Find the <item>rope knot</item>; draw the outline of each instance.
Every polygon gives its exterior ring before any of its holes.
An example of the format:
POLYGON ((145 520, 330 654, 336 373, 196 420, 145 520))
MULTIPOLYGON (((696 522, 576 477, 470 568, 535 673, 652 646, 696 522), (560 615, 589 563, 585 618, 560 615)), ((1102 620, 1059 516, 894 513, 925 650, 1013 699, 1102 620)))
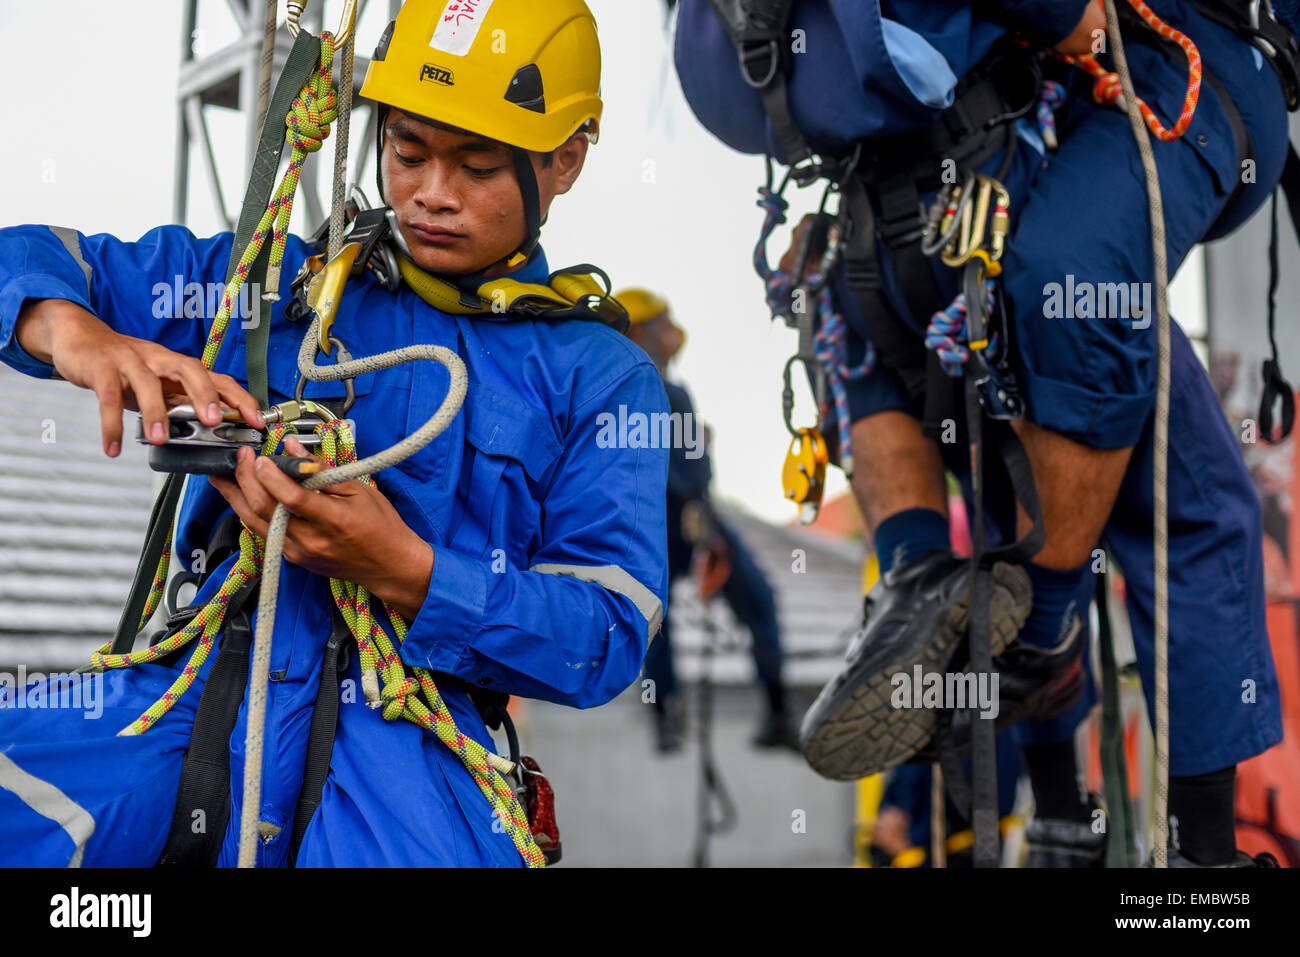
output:
POLYGON ((292 101, 290 111, 286 118, 289 138, 294 148, 306 152, 314 152, 319 150, 324 139, 329 135, 330 125, 338 116, 337 97, 331 83, 331 69, 333 54, 332 40, 328 32, 322 32, 320 66, 292 101))
POLYGON ((389 680, 383 687, 381 694, 384 705, 382 714, 385 720, 393 721, 402 716, 407 707, 407 699, 417 694, 419 690, 419 683, 413 678, 402 673, 394 680, 389 680))

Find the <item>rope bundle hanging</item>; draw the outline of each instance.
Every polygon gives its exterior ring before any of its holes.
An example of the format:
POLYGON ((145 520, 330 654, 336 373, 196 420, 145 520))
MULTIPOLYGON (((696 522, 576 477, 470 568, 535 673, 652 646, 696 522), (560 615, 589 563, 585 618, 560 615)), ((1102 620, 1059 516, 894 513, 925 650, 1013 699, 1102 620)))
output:
MULTIPOLYGON (((1188 64, 1188 85, 1179 117, 1172 128, 1166 128, 1148 104, 1134 94, 1138 112, 1153 136, 1164 142, 1172 142, 1181 137, 1193 119, 1202 82, 1202 62, 1197 47, 1189 37, 1162 21, 1143 0, 1129 0, 1130 5, 1149 27, 1160 36, 1175 43, 1182 49, 1188 64)), ((1105 70, 1092 55, 1056 54, 1060 60, 1083 69, 1096 79, 1093 91, 1094 100, 1103 105, 1115 105, 1125 110, 1124 89, 1120 73, 1105 70)), ((1122 42, 1114 43, 1117 62, 1122 54, 1122 42)))

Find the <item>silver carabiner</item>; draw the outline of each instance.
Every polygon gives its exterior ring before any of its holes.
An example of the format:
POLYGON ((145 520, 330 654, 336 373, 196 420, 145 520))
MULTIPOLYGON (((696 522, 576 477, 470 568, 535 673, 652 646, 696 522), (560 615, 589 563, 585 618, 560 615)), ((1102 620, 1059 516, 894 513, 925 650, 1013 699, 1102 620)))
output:
MULTIPOLYGON (((347 377, 342 380, 345 385, 345 401, 340 418, 346 416, 354 404, 356 399, 354 377, 347 377)), ((341 340, 331 334, 328 340, 337 351, 337 363, 352 362, 353 358, 341 340)), ((303 401, 306 385, 308 381, 306 376, 300 374, 294 393, 294 399, 299 402, 303 401)))

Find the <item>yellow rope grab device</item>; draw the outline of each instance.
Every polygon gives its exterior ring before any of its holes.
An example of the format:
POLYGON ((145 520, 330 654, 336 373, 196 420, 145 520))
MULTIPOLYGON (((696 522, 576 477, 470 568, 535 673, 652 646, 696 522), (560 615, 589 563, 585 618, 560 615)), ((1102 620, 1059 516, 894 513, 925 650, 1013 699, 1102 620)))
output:
MULTIPOLYGON (((415 432, 385 451, 358 461, 351 427, 325 405, 300 398, 264 411, 267 429, 262 455, 275 454, 298 426, 314 431, 325 468, 302 483, 309 491, 352 479, 374 486, 371 474, 413 455, 439 435, 459 413, 467 388, 467 371, 457 354, 440 346, 415 345, 353 360, 341 348, 337 365, 316 366, 315 353, 331 354, 333 323, 348 277, 361 269, 359 243, 339 242, 332 229, 330 256, 314 256, 304 264, 299 278, 307 282, 311 324, 300 349, 298 364, 304 381, 345 380, 415 360, 437 361, 449 369, 449 392, 433 416, 415 432)), ((92 655, 92 668, 120 668, 155 661, 197 639, 197 645, 171 688, 119 735, 144 734, 192 685, 220 633, 230 599, 246 584, 262 576, 248 695, 248 726, 238 864, 243 867, 255 866, 268 676, 279 577, 288 510, 278 504, 264 540, 244 527, 239 538, 239 556, 221 587, 185 627, 144 651, 113 654, 109 642, 92 655)), ((398 654, 409 624, 390 606, 383 606, 396 637, 391 637, 377 618, 370 593, 357 584, 331 578, 329 586, 336 605, 358 645, 365 701, 388 721, 404 718, 431 732, 459 756, 529 868, 546 865, 518 796, 504 775, 515 772, 516 765, 460 732, 428 669, 405 665, 398 654)), ((322 31, 318 66, 294 102, 285 122, 293 149, 287 170, 231 276, 203 354, 204 366, 213 369, 228 327, 234 301, 268 237, 272 239, 265 298, 273 300, 293 202, 306 153, 318 150, 336 118, 346 123, 351 90, 344 91, 341 111, 331 84, 334 51, 343 49, 344 75, 349 78, 356 0, 348 0, 337 35, 322 31)), ((399 273, 415 293, 435 307, 456 314, 508 313, 569 315, 581 313, 617 325, 626 313, 583 267, 553 275, 548 286, 497 278, 480 284, 477 304, 460 289, 426 273, 399 254, 399 273)), ((136 631, 143 629, 157 608, 167 581, 174 521, 136 631)), ((346 140, 336 143, 334 217, 341 217, 346 140)), ((296 37, 305 0, 290 0, 287 26, 296 37)))

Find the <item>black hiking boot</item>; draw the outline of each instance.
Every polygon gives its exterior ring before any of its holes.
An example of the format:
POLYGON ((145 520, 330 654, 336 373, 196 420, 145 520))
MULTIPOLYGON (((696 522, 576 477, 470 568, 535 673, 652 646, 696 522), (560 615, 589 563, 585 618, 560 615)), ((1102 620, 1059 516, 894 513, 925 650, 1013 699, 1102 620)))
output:
MULTIPOLYGON (((1095 832, 1092 823, 1093 814, 1089 813, 1088 819, 1078 820, 1034 817, 1027 823, 1025 834, 1027 852, 1025 864, 1026 868, 1104 868, 1107 836, 1104 832, 1095 832)), ((1089 811, 1097 810, 1100 806, 1094 797, 1089 796, 1089 811)))
MULTIPOLYGON (((912 674, 918 664, 926 672, 964 671, 968 665, 965 644, 971 563, 947 550, 935 550, 890 570, 865 599, 863 625, 850 647, 840 673, 825 686, 803 719, 799 743, 809 764, 819 775, 836 780, 854 780, 900 764, 926 745, 935 730, 938 711, 931 708, 897 708, 891 707, 892 677, 900 673, 912 674)), ((1024 569, 998 562, 992 569, 991 636, 995 656, 1008 647, 1017 636, 1032 607, 1032 586, 1024 569)))
POLYGON ((654 719, 656 748, 659 754, 664 755, 680 752, 684 745, 685 729, 680 704, 675 698, 664 702, 656 702, 654 710, 654 719))
POLYGON ((788 748, 796 752, 800 751, 798 730, 788 712, 769 710, 752 739, 753 746, 766 749, 788 748))
MULTIPOLYGON (((1086 673, 1083 664, 1086 634, 1081 619, 1076 616, 1061 641, 1053 648, 1045 649, 1016 640, 1000 653, 995 650, 993 665, 998 678, 996 698, 998 709, 994 722, 998 734, 1020 721, 1041 721, 1060 715, 1078 702, 1085 690, 1086 673)), ((969 753, 971 711, 957 710, 952 713, 949 736, 956 755, 963 757, 969 753)), ((929 763, 939 760, 937 742, 931 740, 910 759, 914 763, 929 763)))

